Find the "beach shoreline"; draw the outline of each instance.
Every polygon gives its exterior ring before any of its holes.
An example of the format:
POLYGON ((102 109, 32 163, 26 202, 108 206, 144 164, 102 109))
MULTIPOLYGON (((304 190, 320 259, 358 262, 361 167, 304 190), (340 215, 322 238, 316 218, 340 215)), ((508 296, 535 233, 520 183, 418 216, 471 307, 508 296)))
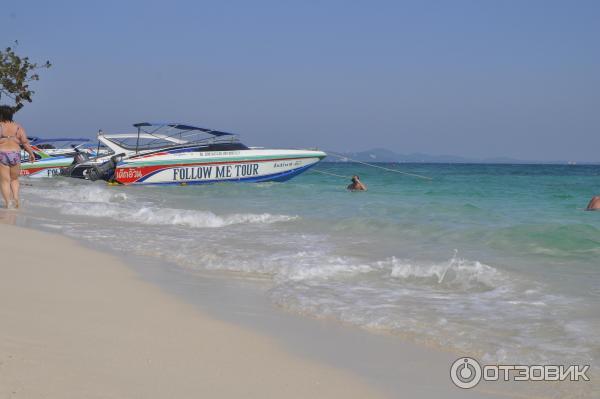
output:
MULTIPOLYGON (((448 376, 449 368, 456 354, 423 347, 395 337, 375 334, 335 323, 305 318, 271 309, 264 297, 260 304, 251 304, 260 297, 249 293, 235 294, 241 286, 234 281, 233 285, 204 276, 202 284, 190 283, 188 272, 167 270, 158 262, 134 261, 95 250, 86 242, 74 241, 61 235, 40 231, 38 226, 27 224, 28 228, 0 225, 3 254, 8 247, 18 250, 10 262, 2 262, 2 280, 12 283, 2 288, 4 296, 1 314, 16 327, 2 331, 0 352, 4 371, 0 383, 8 397, 68 397, 95 392, 101 397, 141 395, 145 397, 172 395, 183 397, 210 392, 212 397, 252 396, 251 391, 258 397, 300 396, 333 397, 397 397, 402 393, 419 398, 447 397, 456 398, 542 397, 531 386, 493 385, 466 391, 452 385, 448 376), (26 294, 32 289, 20 290, 34 275, 41 279, 35 285, 37 299, 53 304, 47 310, 53 315, 51 324, 39 324, 31 316, 42 310, 23 307, 37 305, 26 294), (102 316, 108 322, 109 328, 90 317, 72 319, 81 312, 80 295, 86 298, 93 293, 97 294, 87 302, 88 310, 102 316), (220 373, 198 382, 197 376, 205 373, 202 360, 208 348, 211 362, 221 363, 220 373), (140 304, 146 296, 162 308, 177 308, 177 317, 170 313, 153 320, 155 313, 140 304), (91 330, 112 348, 99 350, 83 342, 91 330), (165 323, 178 326, 191 324, 196 333, 174 338, 172 329, 164 328, 165 323), (264 379, 245 376, 245 367, 236 366, 239 360, 252 362, 253 372, 264 379), (147 346, 134 352, 131 345, 139 344, 134 337, 142 333, 142 344, 168 342, 159 346, 147 346), (220 336, 227 335, 229 340, 218 339, 212 346, 205 344, 215 336, 206 331, 206 324, 220 336), (115 324, 116 317, 123 322, 127 312, 130 317, 141 318, 141 323, 115 324), (193 346, 202 341, 201 352, 192 357, 184 348, 193 346), (59 375, 80 375, 75 386, 59 375), (25 253, 29 242, 39 242, 34 253, 25 253), (54 323, 63 325, 64 336, 58 336, 53 328, 54 323), (126 358, 113 364, 116 359, 107 357, 110 352, 126 358), (237 353, 231 355, 230 342, 236 342, 237 353), (99 290, 111 291, 110 299, 100 295, 99 290), (133 372, 131 366, 137 363, 146 367, 133 372), (81 342, 81 346, 66 347, 66 342, 81 342), (43 254, 44 261, 38 265, 35 254, 43 254), (170 353, 169 342, 176 344, 177 352, 170 353), (28 270, 14 269, 15 264, 25 264, 28 270), (113 374, 100 371, 113 368, 120 371, 113 374), (132 300, 138 307, 121 307, 132 300), (31 373, 27 361, 39 369, 31 373), (152 334, 148 334, 148 322, 152 322, 152 334), (68 358, 71 364, 55 364, 68 358), (166 361, 172 366, 168 369, 160 365, 166 361), (55 353, 43 352, 39 348, 52 349, 55 353), (241 391, 236 391, 230 384, 238 384, 241 391), (87 368, 79 369, 80 362, 84 362, 87 368), (58 308, 58 302, 65 304, 67 308, 58 308), (229 351, 231 360, 222 358, 229 351), (54 396, 47 386, 55 387, 54 396), (86 376, 100 376, 86 381, 86 376), (44 266, 52 266, 53 274, 44 266), (180 360, 174 353, 184 355, 180 360)), ((19 213, 4 212, 4 221, 15 225, 19 213)))
POLYGON ((13 226, 0 225, 0 251, 3 255, 0 270, 0 314, 3 326, 0 330, 0 397, 60 398, 77 397, 197 397, 203 394, 218 397, 386 397, 358 377, 287 353, 275 341, 247 329, 211 318, 192 307, 165 294, 159 289, 141 280, 115 257, 86 249, 67 238, 13 226))

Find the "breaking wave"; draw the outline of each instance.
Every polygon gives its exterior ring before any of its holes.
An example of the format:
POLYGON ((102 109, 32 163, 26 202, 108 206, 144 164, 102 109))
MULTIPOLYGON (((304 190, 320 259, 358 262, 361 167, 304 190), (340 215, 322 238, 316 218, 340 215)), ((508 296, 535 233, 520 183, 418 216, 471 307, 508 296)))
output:
POLYGON ((61 187, 60 190, 47 190, 35 188, 30 188, 29 191, 34 194, 42 197, 47 200, 51 200, 63 202, 88 203, 105 203, 124 202, 128 200, 127 194, 123 192, 117 192, 95 185, 86 185, 85 187, 79 186, 69 186, 61 187))
POLYGON ((95 185, 86 185, 84 186, 69 186, 63 187, 59 190, 44 190, 31 188, 30 192, 45 199, 40 205, 51 207, 58 207, 62 215, 84 216, 98 218, 110 218, 115 220, 148 225, 164 225, 181 226, 195 228, 216 228, 239 224, 268 224, 296 220, 298 216, 276 215, 265 213, 256 214, 250 213, 237 213, 221 216, 209 211, 171 208, 154 206, 139 199, 122 192, 95 185))
POLYGON ((233 214, 221 216, 209 211, 190 210, 166 208, 144 207, 137 209, 124 209, 100 203, 101 204, 69 205, 61 206, 61 213, 69 215, 86 216, 102 218, 108 217, 116 220, 149 225, 167 225, 182 226, 194 228, 217 228, 237 224, 266 224, 296 220, 298 216, 274 215, 268 213, 258 214, 233 214))
POLYGON ((422 264, 416 264, 409 261, 392 258, 385 262, 392 265, 391 277, 407 281, 419 282, 439 287, 464 291, 471 290, 480 290, 482 291, 491 290, 506 282, 506 275, 495 268, 477 261, 472 261, 455 257, 446 263, 422 264))

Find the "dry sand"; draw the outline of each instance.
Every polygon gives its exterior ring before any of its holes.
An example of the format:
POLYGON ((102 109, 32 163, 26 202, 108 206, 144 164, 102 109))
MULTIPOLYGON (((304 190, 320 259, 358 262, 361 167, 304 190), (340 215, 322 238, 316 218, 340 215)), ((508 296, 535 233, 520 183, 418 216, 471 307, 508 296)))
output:
POLYGON ((214 319, 141 280, 125 265, 115 257, 87 249, 64 237, 0 224, 0 398, 221 398, 373 398, 384 396, 352 373, 291 354, 272 339, 247 329, 214 319))

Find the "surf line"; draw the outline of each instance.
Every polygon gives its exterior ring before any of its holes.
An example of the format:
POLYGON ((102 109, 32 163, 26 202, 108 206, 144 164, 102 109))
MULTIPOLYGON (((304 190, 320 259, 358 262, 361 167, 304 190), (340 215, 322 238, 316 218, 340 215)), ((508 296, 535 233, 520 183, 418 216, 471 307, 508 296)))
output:
MULTIPOLYGON (((396 173, 406 175, 423 179, 428 180, 433 180, 433 178, 417 174, 410 173, 401 171, 394 169, 384 167, 353 159, 346 156, 345 155, 330 151, 326 151, 328 155, 330 154, 338 158, 361 164, 375 168, 381 169, 387 171, 396 173)), ((327 174, 334 175, 340 177, 347 178, 346 176, 336 175, 334 174, 313 169, 312 171, 327 174)))

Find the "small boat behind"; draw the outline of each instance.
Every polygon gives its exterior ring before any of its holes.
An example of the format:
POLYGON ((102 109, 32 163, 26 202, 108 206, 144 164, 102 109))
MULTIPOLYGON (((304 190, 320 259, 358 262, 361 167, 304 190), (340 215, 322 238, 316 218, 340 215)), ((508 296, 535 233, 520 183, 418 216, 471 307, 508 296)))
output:
POLYGON ((89 146, 90 139, 86 138, 51 138, 29 137, 31 146, 36 158, 34 163, 29 162, 29 155, 24 151, 21 152, 22 161, 20 174, 23 176, 36 177, 52 177, 60 174, 63 169, 73 164, 75 156, 79 153, 85 153, 92 157, 96 155, 95 150, 89 146))
POLYGON ((64 173, 72 177, 115 182, 122 184, 197 184, 221 182, 252 182, 285 181, 305 171, 326 157, 325 152, 316 150, 268 149, 247 146, 240 142, 236 134, 179 123, 156 123, 145 122, 134 124, 138 132, 126 134, 98 134, 98 141, 111 151, 111 155, 93 158, 77 164, 66 170, 64 173))

